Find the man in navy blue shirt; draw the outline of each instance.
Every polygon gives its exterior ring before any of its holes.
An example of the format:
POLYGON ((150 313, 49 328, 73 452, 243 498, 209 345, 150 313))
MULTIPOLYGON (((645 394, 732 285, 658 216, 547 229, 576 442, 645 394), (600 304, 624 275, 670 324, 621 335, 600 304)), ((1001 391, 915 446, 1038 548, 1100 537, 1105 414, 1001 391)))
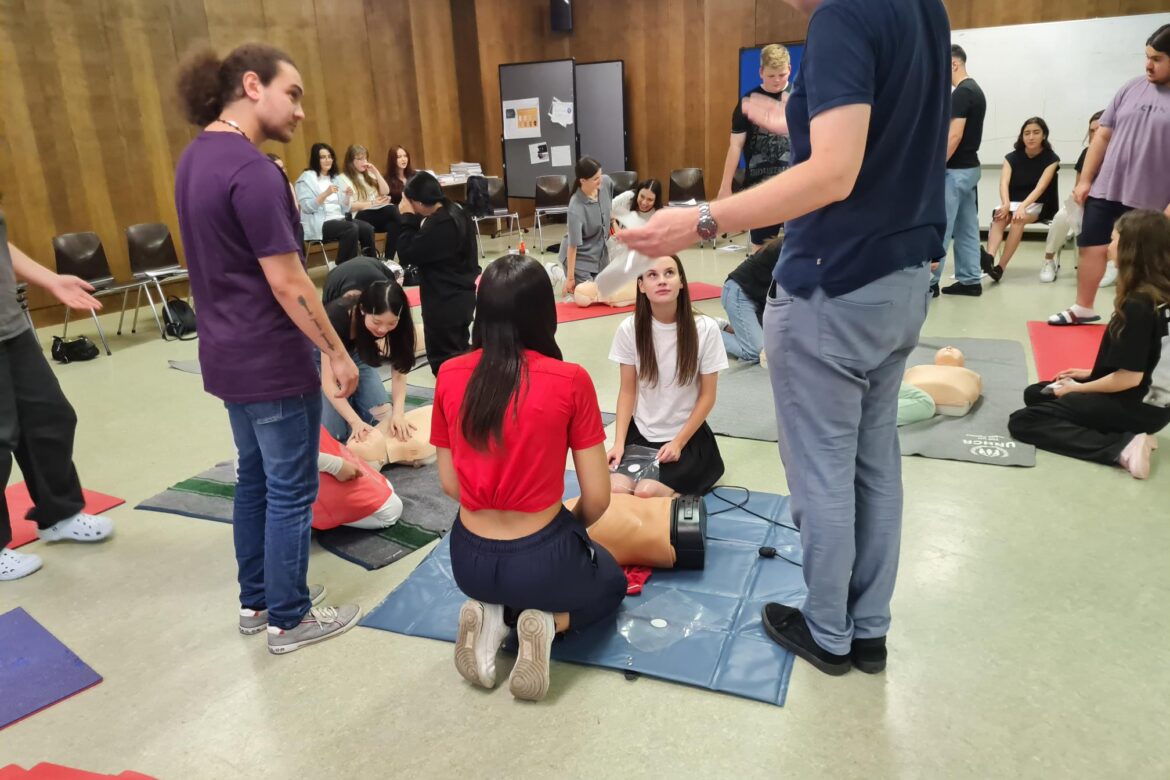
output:
POLYGON ((791 492, 793 517, 801 531, 808 598, 800 609, 769 603, 763 613, 763 627, 773 639, 828 674, 844 674, 852 665, 872 674, 886 668, 885 642, 900 545, 902 489, 896 422, 897 395, 906 360, 917 341, 929 301, 929 262, 944 255, 946 142, 950 111, 950 28, 942 0, 785 0, 811 15, 805 51, 785 113, 749 98, 743 108, 754 123, 774 129, 786 127, 792 142, 794 167, 740 194, 692 209, 663 209, 643 228, 624 231, 621 238, 632 248, 649 255, 669 254, 712 235, 785 221, 785 241, 764 312, 765 343, 778 418, 780 450, 791 492))

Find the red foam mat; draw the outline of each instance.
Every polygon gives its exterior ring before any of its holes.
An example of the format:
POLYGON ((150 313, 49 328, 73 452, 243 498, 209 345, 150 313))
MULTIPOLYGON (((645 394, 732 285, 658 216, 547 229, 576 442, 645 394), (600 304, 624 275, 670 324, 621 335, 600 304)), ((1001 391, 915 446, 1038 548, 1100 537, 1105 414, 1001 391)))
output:
POLYGON ((1054 379, 1059 372, 1068 368, 1092 368, 1104 333, 1104 325, 1053 326, 1041 321, 1029 321, 1027 325, 1037 370, 1037 378, 1041 381, 1054 379))
MULTIPOLYGON (((12 542, 8 545, 11 550, 37 539, 37 525, 33 522, 23 518, 32 507, 32 502, 25 483, 21 482, 6 488, 5 499, 7 503, 13 536, 12 542)), ((89 514, 99 514, 125 503, 124 499, 89 490, 83 490, 85 502, 84 511, 89 514)))
MULTIPOLYGON (((603 304, 595 304, 591 306, 582 308, 573 303, 557 303, 557 323, 564 323, 631 312, 635 309, 633 305, 622 307, 613 307, 603 304)), ((691 301, 698 301, 720 298, 722 287, 702 282, 690 282, 689 286, 691 301)))

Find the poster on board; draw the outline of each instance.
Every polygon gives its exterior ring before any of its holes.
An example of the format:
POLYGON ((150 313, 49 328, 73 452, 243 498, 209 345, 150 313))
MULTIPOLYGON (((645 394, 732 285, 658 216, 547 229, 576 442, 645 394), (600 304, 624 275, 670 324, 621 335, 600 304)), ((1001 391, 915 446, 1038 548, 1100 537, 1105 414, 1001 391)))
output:
POLYGON ((502 107, 504 134, 506 140, 529 138, 537 138, 541 137, 539 98, 534 97, 515 100, 502 101, 502 107))

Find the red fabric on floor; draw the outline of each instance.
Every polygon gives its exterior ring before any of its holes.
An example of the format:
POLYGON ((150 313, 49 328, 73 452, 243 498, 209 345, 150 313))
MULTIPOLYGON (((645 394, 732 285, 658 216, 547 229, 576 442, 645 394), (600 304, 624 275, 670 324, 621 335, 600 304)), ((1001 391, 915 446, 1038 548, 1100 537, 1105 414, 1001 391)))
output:
MULTIPOLYGON (((8 548, 15 549, 37 539, 37 527, 34 522, 24 519, 26 514, 33 506, 25 483, 21 482, 6 488, 5 495, 12 527, 13 538, 8 548)), ((124 499, 89 490, 82 489, 86 504, 83 511, 89 514, 99 514, 125 503, 124 499)))
POLYGON ((641 593, 646 582, 653 573, 653 569, 649 567, 639 566, 626 566, 622 567, 627 579, 627 595, 637 595, 641 593))
POLYGON ((1037 370, 1038 381, 1053 380, 1060 371, 1069 368, 1092 368, 1104 333, 1104 325, 1053 326, 1045 322, 1029 321, 1027 325, 1037 370))
MULTIPOLYGON (((624 307, 613 307, 603 304, 596 304, 582 308, 571 302, 557 304, 557 323, 564 323, 604 316, 633 312, 635 307, 632 305, 624 307)), ((691 302, 720 298, 722 290, 721 286, 700 282, 689 283, 691 302)))

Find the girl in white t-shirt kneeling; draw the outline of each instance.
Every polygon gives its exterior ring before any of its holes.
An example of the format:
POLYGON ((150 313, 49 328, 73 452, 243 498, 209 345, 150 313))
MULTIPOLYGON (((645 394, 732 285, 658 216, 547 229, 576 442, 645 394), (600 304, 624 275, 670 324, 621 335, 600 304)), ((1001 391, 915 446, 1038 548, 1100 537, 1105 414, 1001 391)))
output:
POLYGON ((724 464, 706 418, 715 403, 717 374, 729 365, 718 326, 712 318, 693 313, 683 265, 675 255, 660 258, 638 279, 635 315, 620 324, 608 357, 620 365, 621 381, 617 407, 615 446, 608 452, 613 492, 632 492, 640 496, 700 495, 710 490, 724 473, 724 464), (635 445, 657 451, 658 478, 636 478, 644 464, 633 464, 627 449, 635 445))

